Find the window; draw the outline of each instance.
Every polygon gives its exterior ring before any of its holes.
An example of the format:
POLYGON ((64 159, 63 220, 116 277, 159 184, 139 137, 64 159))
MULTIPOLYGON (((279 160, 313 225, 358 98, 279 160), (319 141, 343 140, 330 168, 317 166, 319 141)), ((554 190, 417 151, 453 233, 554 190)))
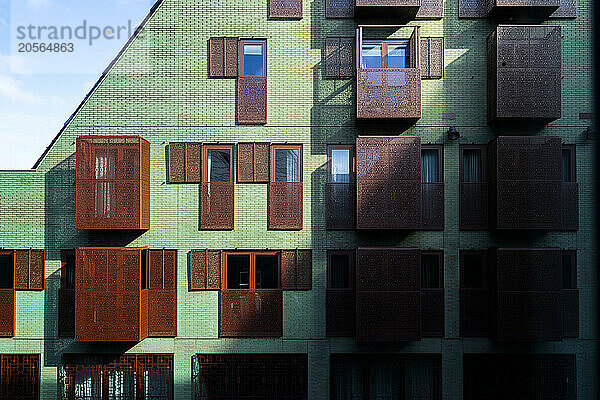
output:
POLYGON ((301 164, 302 150, 301 146, 291 146, 277 145, 272 147, 272 166, 271 170, 272 177, 272 181, 277 182, 301 182, 301 164))
POLYGON ((277 289, 280 287, 279 282, 279 254, 272 252, 250 252, 246 253, 226 253, 225 258, 226 282, 226 289, 277 289))
POLYGON ((232 146, 227 146, 208 145, 203 146, 204 150, 204 182, 233 182, 232 169, 232 146))
POLYGON ((462 265, 461 288, 476 289, 483 288, 483 254, 474 252, 467 252, 462 255, 462 265))
POLYGON ((329 148, 328 183, 351 183, 351 178, 354 172, 354 163, 353 146, 341 145, 331 145, 329 148))
POLYGON ((442 264, 442 255, 437 252, 433 253, 423 252, 421 256, 421 287, 425 289, 437 289, 442 287, 442 275, 443 271, 442 264))
POLYGON ((262 77, 266 76, 266 41, 249 41, 245 40, 240 42, 240 76, 247 77, 262 77))
POLYGON ((409 67, 409 40, 393 41, 375 41, 365 40, 362 44, 362 68, 395 68, 397 69, 409 67))
POLYGON ((333 289, 349 289, 354 287, 354 251, 330 251, 328 254, 328 288, 333 289))
POLYGON ((481 183, 482 181, 483 168, 482 161, 482 153, 481 149, 471 148, 465 148, 462 152, 462 182, 467 183, 481 183))
POLYGON ((441 150, 441 146, 435 146, 433 145, 429 146, 423 145, 421 152, 421 179, 422 183, 435 183, 442 182, 442 173, 441 150))
POLYGON ((14 286, 14 253, 11 251, 0 251, 0 289, 12 289, 14 286))
POLYGON ((74 250, 61 250, 61 289, 75 289, 75 262, 76 262, 74 250))
POLYGON ((563 145, 562 152, 562 178, 563 182, 576 182, 576 174, 575 151, 575 145, 563 145))
POLYGON ((576 268, 577 264, 576 259, 576 251, 564 251, 562 257, 562 263, 563 289, 577 289, 577 275, 576 268))

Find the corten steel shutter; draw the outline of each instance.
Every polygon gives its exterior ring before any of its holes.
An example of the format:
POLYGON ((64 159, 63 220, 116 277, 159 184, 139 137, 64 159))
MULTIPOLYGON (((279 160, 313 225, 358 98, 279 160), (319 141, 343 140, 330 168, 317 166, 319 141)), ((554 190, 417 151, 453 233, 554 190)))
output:
POLYGON ((419 340, 421 336, 421 314, 420 249, 374 248, 357 248, 356 269, 356 341, 361 342, 392 342, 412 340, 419 340))
POLYGON ((201 221, 200 225, 202 230, 230 230, 234 229, 234 182, 203 182, 201 185, 201 221))
POLYGON ((579 335, 579 290, 575 289, 562 289, 563 309, 563 329, 562 336, 568 338, 577 338, 579 335))
POLYGON ((266 124, 267 120, 267 77, 238 77, 237 94, 237 99, 238 103, 237 110, 237 120, 238 124, 266 124))
POLYGON ((225 54, 224 37, 214 37, 209 39, 209 77, 224 77, 224 64, 225 54))
POLYGON ((355 336, 356 328, 356 298, 355 289, 338 289, 328 288, 326 291, 326 337, 351 337, 355 336))
POLYGON ((18 400, 36 400, 40 398, 40 384, 41 358, 40 354, 0 354, 0 393, 3 399, 18 400))
POLYGON ((303 0, 269 0, 269 18, 290 18, 298 19, 302 18, 303 6, 303 0))
POLYGON ((269 185, 269 229, 274 230, 301 230, 303 227, 303 182, 271 182, 269 185))
POLYGON ((283 290, 311 290, 312 286, 312 250, 297 250, 282 250, 281 255, 281 282, 283 290))
POLYGON ((169 183, 197 183, 201 182, 201 176, 202 172, 201 167, 201 159, 202 145, 199 143, 171 143, 168 145, 169 177, 169 183))
POLYGON ((225 43, 224 76, 226 77, 233 78, 238 76, 238 37, 225 37, 225 43))
POLYGON ((182 183, 186 181, 185 167, 186 145, 185 143, 170 143, 168 146, 168 179, 170 183, 182 183))
POLYGON ((422 224, 421 148, 419 137, 359 137, 356 142, 357 156, 357 194, 356 221, 358 229, 419 229, 422 224))
POLYGON ((438 19, 443 18, 444 14, 444 0, 421 0, 421 5, 414 19, 438 19))
POLYGON ((444 220, 444 190, 445 186, 443 182, 437 182, 435 183, 422 183, 422 220, 421 229, 430 230, 444 230, 445 221, 444 220))
POLYGON ((326 18, 354 18, 355 0, 326 0, 325 8, 325 12, 326 18))
POLYGON ((197 183, 201 182, 202 174, 201 165, 202 149, 202 145, 199 143, 186 143, 185 169, 186 177, 185 181, 188 183, 197 183))
POLYGON ((332 229, 351 230, 356 228, 356 183, 326 183, 326 225, 327 229, 332 229))
POLYGON ((190 286, 191 290, 221 290, 221 251, 199 250, 192 250, 190 253, 190 286))
POLYGON ((15 289, 0 289, 0 337, 13 337, 15 333, 15 289))
POLYGON ((578 222, 579 218, 578 195, 578 182, 562 182, 561 187, 561 200, 560 198, 562 220, 560 229, 567 231, 577 231, 579 226, 578 222))
POLYGON ((308 354, 218 354, 212 353, 210 354, 196 354, 193 358, 192 374, 195 391, 195 399, 205 399, 207 393, 210 393, 210 399, 272 399, 303 400, 308 398, 308 354))
POLYGON ((44 290, 45 258, 45 250, 15 250, 15 276, 14 285, 16 290, 44 290))
POLYGON ((443 337, 445 332, 445 325, 444 288, 438 289, 421 289, 421 333, 422 337, 443 337))
POLYGON ((177 294, 176 285, 177 263, 177 250, 148 250, 149 281, 148 300, 148 336, 155 337, 174 337, 177 333, 177 294))
POLYGON ((489 288, 482 289, 460 288, 460 337, 484 337, 490 335, 490 316, 491 312, 489 303, 490 295, 489 288))
POLYGON ((239 183, 267 183, 269 179, 269 153, 270 143, 240 143, 237 145, 238 169, 237 178, 239 183))
POLYGON ((274 289, 248 290, 244 289, 227 289, 221 291, 221 322, 220 337, 282 337, 282 326, 283 298, 282 290, 274 289))
POLYGON ((422 78, 441 78, 443 75, 443 38, 423 38, 421 41, 420 56, 421 74, 422 78))
POLYGON ((414 29, 409 39, 409 56, 410 68, 415 68, 420 69, 420 47, 421 43, 420 38, 420 29, 417 25, 414 29))
POLYGON ((460 189, 459 224, 460 230, 486 230, 489 228, 488 199, 488 171, 490 171, 487 159, 487 145, 469 147, 460 149, 460 171, 461 176, 460 189), (481 169, 480 174, 480 182, 464 182, 463 178, 465 173, 464 167, 464 157, 463 155, 465 150, 480 150, 481 169))
POLYGON ((328 77, 349 77, 354 76, 356 72, 356 68, 354 56, 354 47, 355 45, 354 38, 343 38, 335 37, 335 38, 326 38, 325 55, 325 75, 328 77))

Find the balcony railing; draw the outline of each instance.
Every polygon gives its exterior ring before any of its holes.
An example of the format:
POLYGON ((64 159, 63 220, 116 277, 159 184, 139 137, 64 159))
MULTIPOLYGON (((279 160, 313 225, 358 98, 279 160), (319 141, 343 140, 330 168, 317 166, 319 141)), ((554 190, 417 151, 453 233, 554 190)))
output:
POLYGON ((230 182, 205 182, 201 184, 201 228, 204 230, 229 230, 234 229, 234 184, 230 182))
POLYGON ((417 119, 421 117, 421 76, 420 69, 414 68, 393 69, 379 68, 375 69, 359 68, 357 72, 357 118, 364 119, 382 118, 387 119, 417 119))
POLYGON ((283 299, 282 290, 276 289, 263 289, 257 290, 235 289, 228 289, 221 292, 221 337, 250 337, 259 336, 263 337, 268 336, 279 337, 283 334, 282 325, 283 299))

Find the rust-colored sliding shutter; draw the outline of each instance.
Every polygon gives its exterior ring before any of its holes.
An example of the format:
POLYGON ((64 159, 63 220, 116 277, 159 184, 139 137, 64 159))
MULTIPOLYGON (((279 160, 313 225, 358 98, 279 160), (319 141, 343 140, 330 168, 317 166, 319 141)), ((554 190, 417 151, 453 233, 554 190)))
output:
POLYGON ((355 75, 356 69, 354 61, 354 38, 337 38, 327 38, 325 48, 325 76, 330 77, 349 77, 355 75))
POLYGON ((238 37, 225 37, 225 50, 224 65, 225 63, 224 72, 225 77, 233 78, 238 76, 238 37))
POLYGON ((237 120, 238 124, 266 124, 267 120, 267 77, 238 77, 238 90, 237 97, 238 101, 237 114, 237 120))
POLYGON ((202 147, 200 143, 170 143, 168 146, 169 180, 170 183, 197 183, 201 182, 201 161, 202 147))
POLYGON ((302 18, 303 6, 303 0, 269 0, 269 18, 291 18, 298 19, 302 18))
POLYGON ((301 230, 303 227, 303 186, 302 182, 271 182, 269 186, 269 229, 276 230, 301 230))
POLYGON ((13 337, 15 333, 15 289, 0 289, 0 337, 13 337))
POLYGON ((421 65, 421 78, 441 78, 443 75, 443 38, 423 38, 421 41, 420 55, 421 65))
POLYGON ((220 251, 202 250, 192 250, 190 253, 190 286, 191 290, 221 290, 221 255, 220 251))
POLYGON ((202 230, 230 230, 234 229, 234 184, 231 182, 205 182, 201 184, 201 221, 200 225, 202 230))
POLYGON ((25 290, 29 289, 29 250, 15 250, 14 276, 14 288, 18 290, 25 290))
POLYGON ((282 250, 281 255, 281 274, 282 290, 312 290, 312 250, 303 250, 297 249, 295 250, 282 250))
POLYGON ((154 337, 174 337, 177 333, 177 293, 176 284, 177 254, 177 250, 148 250, 149 287, 148 296, 148 335, 154 337))
POLYGON ((45 250, 15 250, 15 277, 14 286, 16 290, 44 290, 45 259, 45 250))
POLYGON ((170 183, 180 183, 186 181, 185 170, 185 147, 186 147, 185 143, 170 143, 168 146, 168 179, 170 183))
POLYGON ((325 0, 325 12, 326 18, 354 18, 355 4, 355 0, 325 0))
POLYGON ((269 155, 270 143, 239 143, 237 146, 238 151, 237 155, 238 159, 238 172, 237 176, 240 183, 266 183, 269 179, 269 155))
POLYGON ((420 68, 420 48, 421 44, 420 37, 420 29, 418 26, 414 28, 413 32, 410 37, 409 42, 409 56, 410 68, 420 68))
POLYGON ((209 38, 209 77, 224 77, 224 56, 225 52, 224 45, 224 38, 220 37, 209 38))

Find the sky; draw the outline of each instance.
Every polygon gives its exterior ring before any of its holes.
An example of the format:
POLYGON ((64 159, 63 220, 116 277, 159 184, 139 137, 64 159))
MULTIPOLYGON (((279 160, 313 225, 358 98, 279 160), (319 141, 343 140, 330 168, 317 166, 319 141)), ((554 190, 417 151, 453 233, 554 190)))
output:
POLYGON ((122 29, 120 41, 113 32, 117 26, 126 26, 132 20, 134 30, 149 11, 155 0, 0 0, 0 170, 15 170, 30 169, 84 98, 127 40, 129 30, 122 29), (87 26, 96 26, 109 37, 116 36, 110 40, 101 38, 89 45, 91 34, 87 34, 85 40, 50 40, 49 31, 42 31, 42 40, 38 40, 35 32, 32 40, 27 30, 25 39, 19 40, 17 27, 22 26, 67 26, 73 29, 83 25, 84 20, 87 26), (75 49, 72 53, 16 53, 20 42, 74 43, 75 49))

